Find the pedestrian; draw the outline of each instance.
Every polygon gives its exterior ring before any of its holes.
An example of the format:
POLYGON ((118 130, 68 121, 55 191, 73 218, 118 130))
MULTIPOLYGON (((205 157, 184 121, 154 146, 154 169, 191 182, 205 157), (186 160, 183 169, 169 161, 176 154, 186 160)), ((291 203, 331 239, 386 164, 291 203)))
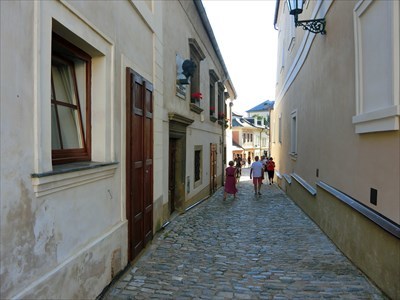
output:
POLYGON ((237 182, 239 182, 241 174, 242 164, 242 159, 238 153, 237 156, 235 159, 236 174, 237 182))
POLYGON ((252 163, 250 171, 250 179, 253 179, 253 183, 254 187, 255 195, 261 195, 260 189, 261 187, 262 180, 262 176, 264 171, 263 169, 263 165, 261 161, 259 161, 259 157, 257 156, 255 156, 255 161, 252 163))
POLYGON ((267 171, 268 175, 269 185, 273 184, 274 172, 275 166, 275 162, 274 162, 272 157, 271 156, 267 162, 267 171))
POLYGON ((234 168, 234 163, 233 161, 229 161, 229 165, 226 169, 225 178, 227 179, 225 180, 224 195, 223 200, 226 200, 227 194, 233 194, 235 200, 237 191, 236 184, 236 173, 237 171, 235 167, 234 168))
POLYGON ((264 173, 265 171, 266 173, 266 169, 267 157, 265 156, 261 156, 261 159, 260 160, 263 165, 262 180, 264 181, 265 178, 264 173))

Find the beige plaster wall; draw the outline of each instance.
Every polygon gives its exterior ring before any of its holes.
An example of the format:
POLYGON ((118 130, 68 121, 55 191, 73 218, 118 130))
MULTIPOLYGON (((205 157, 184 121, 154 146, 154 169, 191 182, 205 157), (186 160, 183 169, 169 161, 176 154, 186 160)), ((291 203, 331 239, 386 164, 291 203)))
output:
MULTIPOLYGON (((158 7, 139 1, 110 1, 102 3, 82 1, 1 1, 1 132, 0 142, 1 152, 1 266, 0 270, 1 298, 94 298, 127 263, 127 227, 125 205, 125 69, 129 66, 155 85, 155 126, 158 130, 155 138, 160 139, 162 90, 162 76, 156 65, 162 63, 161 39, 156 37, 160 35, 161 21, 158 7), (51 172, 50 111, 49 105, 50 93, 50 67, 52 19, 57 21, 98 50, 93 64, 99 77, 93 76, 93 85, 100 88, 93 91, 92 108, 93 159, 102 162, 116 162, 116 165, 89 170, 35 178, 31 178, 32 173, 51 172)), ((155 170, 161 169, 163 149, 159 141, 155 147, 155 170)), ((154 187, 160 186, 163 178, 155 176, 154 187)), ((155 199, 159 198, 162 191, 156 189, 155 199)))
MULTIPOLYGON (((289 50, 285 50, 284 69, 278 63, 276 101, 272 115, 273 133, 272 154, 275 159, 279 173, 284 174, 295 173, 317 190, 314 197, 293 179, 291 185, 284 179, 279 179, 278 184, 321 228, 350 259, 390 297, 397 300, 400 290, 398 282, 400 266, 400 243, 399 239, 336 198, 316 186, 316 181, 321 181, 356 200, 396 224, 400 224, 400 130, 360 134, 356 133, 352 118, 357 114, 356 107, 355 38, 353 12, 358 1, 324 1, 320 8, 327 12, 325 16, 327 22, 326 35, 312 35, 299 28, 295 29, 295 38, 289 50), (297 111, 297 155, 290 155, 291 123, 291 114, 297 111), (370 188, 378 189, 377 206, 370 203, 370 188), (279 120, 280 116, 282 121, 281 133, 283 139, 279 142, 279 120)), ((282 0, 277 24, 281 31, 280 39, 289 39, 287 8, 282 0)), ((307 1, 308 5, 299 20, 312 18, 312 12, 320 1, 307 1)))
POLYGON ((305 211, 347 257, 358 267, 383 291, 392 299, 397 299, 400 295, 400 284, 398 280, 400 273, 400 240, 396 237, 382 229, 373 222, 324 190, 318 187, 316 196, 313 196, 293 179, 290 185, 285 181, 284 187, 286 192, 301 209, 305 211))
MULTIPOLYGON (((399 224, 400 220, 400 188, 398 182, 400 175, 400 132, 396 131, 362 134, 356 134, 351 118, 356 115, 355 84, 355 61, 353 19, 353 10, 357 1, 333 1, 327 15, 327 36, 315 35, 307 59, 287 91, 281 98, 277 98, 277 103, 273 112, 275 126, 278 126, 278 117, 282 115, 282 143, 278 142, 277 129, 273 130, 275 137, 272 144, 273 154, 277 159, 278 170, 282 173, 296 173, 313 186, 316 180, 321 180, 347 194, 399 224), (297 110, 298 138, 298 154, 296 158, 290 156, 290 114, 297 110), (378 206, 371 205, 369 199, 370 188, 378 189, 378 206), (315 176, 318 168, 319 177, 315 176)), ((277 95, 280 95, 288 69, 294 63, 305 31, 297 27, 295 45, 288 57, 283 74, 278 79, 277 95)), ((307 11, 312 10, 312 1, 307 11)))

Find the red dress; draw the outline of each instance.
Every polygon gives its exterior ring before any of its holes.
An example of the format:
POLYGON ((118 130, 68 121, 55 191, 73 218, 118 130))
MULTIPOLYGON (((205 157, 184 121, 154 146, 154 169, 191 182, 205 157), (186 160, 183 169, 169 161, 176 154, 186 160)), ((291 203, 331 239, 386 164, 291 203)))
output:
POLYGON ((236 168, 230 166, 226 168, 226 180, 225 184, 224 191, 230 194, 236 194, 237 191, 236 186, 236 179, 235 175, 236 171, 236 168))

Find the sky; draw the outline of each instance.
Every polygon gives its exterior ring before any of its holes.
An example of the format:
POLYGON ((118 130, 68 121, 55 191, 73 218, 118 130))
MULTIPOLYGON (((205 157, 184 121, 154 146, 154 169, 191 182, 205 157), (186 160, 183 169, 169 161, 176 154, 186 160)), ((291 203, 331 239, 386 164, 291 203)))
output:
POLYGON ((231 79, 237 94, 237 99, 234 101, 233 112, 244 114, 246 110, 250 109, 266 100, 275 100, 276 68, 278 31, 275 30, 273 25, 276 1, 271 0, 202 0, 204 6, 226 66, 231 79))

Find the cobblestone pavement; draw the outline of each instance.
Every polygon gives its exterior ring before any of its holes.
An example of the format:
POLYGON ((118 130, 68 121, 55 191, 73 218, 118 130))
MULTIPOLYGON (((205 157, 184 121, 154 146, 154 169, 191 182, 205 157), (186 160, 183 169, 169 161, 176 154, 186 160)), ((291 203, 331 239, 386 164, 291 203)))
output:
POLYGON ((242 176, 236 201, 231 195, 223 202, 223 189, 220 189, 210 198, 186 213, 177 217, 161 233, 156 235, 152 243, 134 265, 108 290, 102 299, 271 299, 386 299, 382 294, 332 243, 310 219, 276 186, 262 184, 262 196, 255 196, 252 184, 248 176, 242 176))

